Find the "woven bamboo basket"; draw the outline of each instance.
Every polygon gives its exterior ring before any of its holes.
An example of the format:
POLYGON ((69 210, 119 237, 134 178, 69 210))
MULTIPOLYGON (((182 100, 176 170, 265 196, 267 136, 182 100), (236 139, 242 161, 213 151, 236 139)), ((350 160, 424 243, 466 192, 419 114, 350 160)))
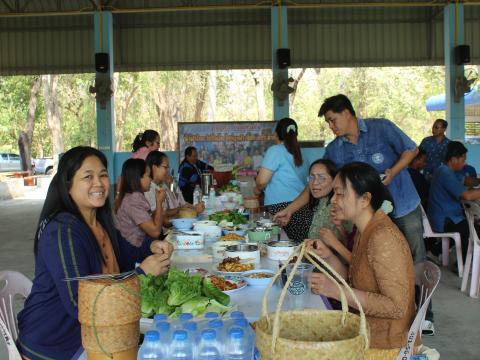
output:
POLYGON ((79 282, 78 301, 79 314, 78 319, 81 324, 82 344, 88 354, 89 359, 120 359, 125 360, 136 359, 139 337, 139 321, 141 317, 140 304, 140 293, 139 282, 137 276, 132 276, 126 279, 118 281, 108 279, 96 280, 84 280, 79 282))
POLYGON ((277 272, 266 291, 262 302, 262 316, 256 323, 256 344, 261 354, 262 360, 340 360, 359 360, 364 358, 369 345, 369 335, 365 315, 361 305, 352 290, 341 276, 336 273, 333 269, 314 253, 310 251, 306 251, 305 244, 301 244, 298 258, 281 292, 275 312, 269 314, 267 302, 270 290, 275 281, 286 267, 287 263, 277 272), (337 285, 341 294, 342 311, 328 311, 309 309, 302 310, 280 311, 289 285, 303 256, 310 260, 317 268, 337 285), (345 294, 341 284, 347 290, 354 299, 359 310, 359 315, 349 313, 345 294), (312 258, 318 260, 324 267, 319 266, 312 258))

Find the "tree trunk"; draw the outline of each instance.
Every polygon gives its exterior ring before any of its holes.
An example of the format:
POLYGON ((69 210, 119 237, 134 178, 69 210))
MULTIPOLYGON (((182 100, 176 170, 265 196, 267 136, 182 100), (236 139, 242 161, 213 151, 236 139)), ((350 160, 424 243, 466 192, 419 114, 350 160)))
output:
POLYGON ((58 102, 57 89, 59 77, 58 75, 43 75, 42 79, 45 103, 45 111, 47 123, 52 133, 52 149, 54 161, 54 167, 55 169, 58 162, 59 154, 64 152, 64 143, 62 131, 60 114, 58 102))
POLYGON ((130 91, 117 97, 120 102, 119 106, 120 108, 120 115, 115 118, 116 122, 116 150, 119 151, 123 150, 124 134, 124 128, 126 121, 128 112, 131 104, 134 98, 134 96, 138 88, 138 85, 134 85, 130 91))
POLYGON ((256 95, 257 105, 258 120, 263 121, 261 120, 266 120, 266 107, 264 93, 264 83, 262 73, 261 71, 254 70, 250 70, 251 73, 254 80, 255 86, 255 91, 256 95))
POLYGON ((27 115, 26 124, 24 130, 20 134, 18 141, 21 159, 22 167, 23 170, 32 173, 31 157, 32 147, 32 141, 35 123, 35 114, 38 100, 38 96, 41 84, 41 77, 34 77, 33 82, 31 88, 29 101, 27 115))
POLYGON ((175 117, 176 117, 179 110, 174 101, 169 103, 167 99, 173 99, 173 97, 166 94, 164 89, 160 88, 156 88, 153 92, 155 107, 159 120, 160 126, 160 134, 161 148, 165 150, 175 150, 177 147, 177 129, 175 117))
POLYGON ((216 109, 216 91, 217 87, 216 76, 216 71, 212 69, 209 73, 209 102, 208 113, 208 117, 207 121, 211 122, 215 121, 216 109))
POLYGON ((290 108, 290 113, 293 113, 294 109, 294 103, 297 91, 298 85, 302 78, 306 70, 306 68, 302 68, 300 72, 295 76, 292 76, 293 80, 294 78, 293 84, 292 86, 294 90, 291 94, 289 98, 290 102, 289 106, 290 108))
POLYGON ((195 111, 194 115, 193 120, 198 122, 202 121, 202 114, 206 98, 208 87, 208 73, 206 72, 202 72, 201 75, 202 80, 201 87, 197 95, 196 100, 195 111))

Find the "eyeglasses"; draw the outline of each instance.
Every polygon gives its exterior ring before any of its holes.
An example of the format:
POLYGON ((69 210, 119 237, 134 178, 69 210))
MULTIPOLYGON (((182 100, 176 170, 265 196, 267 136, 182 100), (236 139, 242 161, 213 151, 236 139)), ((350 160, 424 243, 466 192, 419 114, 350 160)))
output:
POLYGON ((319 183, 323 183, 326 181, 330 179, 330 177, 326 175, 322 174, 312 174, 307 177, 307 181, 312 183, 316 182, 319 183))

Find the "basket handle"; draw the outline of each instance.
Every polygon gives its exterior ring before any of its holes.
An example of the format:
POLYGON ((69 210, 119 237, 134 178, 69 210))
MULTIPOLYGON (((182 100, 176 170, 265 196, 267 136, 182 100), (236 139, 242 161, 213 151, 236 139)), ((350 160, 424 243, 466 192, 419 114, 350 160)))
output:
MULTIPOLYGON (((304 242, 299 248, 297 260, 294 265, 281 292, 276 308, 273 324, 272 335, 272 352, 274 353, 280 329, 280 312, 287 290, 304 255, 307 259, 311 261, 316 268, 330 279, 336 285, 339 290, 342 307, 342 324, 345 324, 346 316, 348 309, 348 304, 346 299, 345 292, 341 284, 348 290, 355 302, 360 312, 360 320, 359 333, 364 339, 366 350, 369 346, 369 341, 365 315, 363 309, 354 292, 342 277, 335 271, 322 259, 312 251, 307 249, 304 242), (328 271, 327 271, 312 260, 312 256, 322 264, 328 271)), ((269 284, 265 292, 262 303, 262 316, 266 318, 268 327, 271 328, 271 324, 268 312, 268 299, 271 288, 282 272, 287 266, 289 262, 295 255, 293 252, 288 259, 274 276, 272 281, 269 284)))

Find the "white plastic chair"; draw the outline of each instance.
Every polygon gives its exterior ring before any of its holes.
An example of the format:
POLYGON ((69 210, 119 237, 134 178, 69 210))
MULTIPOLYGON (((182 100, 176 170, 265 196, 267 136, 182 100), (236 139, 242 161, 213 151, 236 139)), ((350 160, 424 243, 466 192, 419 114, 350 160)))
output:
POLYGON ((461 288, 462 292, 466 291, 470 272, 470 267, 472 267, 470 288, 469 295, 470 297, 477 298, 479 294, 480 278, 480 240, 474 225, 474 206, 479 206, 466 201, 463 205, 464 207, 470 234, 464 270, 461 288))
POLYGON ((14 302, 15 296, 19 295, 25 298, 31 293, 32 281, 22 274, 15 271, 5 270, 7 271, 0 271, 0 317, 10 334, 14 342, 18 339, 18 331, 14 302))
POLYGON ((6 344, 8 355, 8 359, 11 360, 22 360, 18 350, 12 337, 10 333, 2 319, 0 317, 0 334, 3 339, 5 344, 6 344))
POLYGON ((422 214, 422 218, 424 231, 423 236, 425 238, 442 238, 442 266, 448 266, 449 261, 449 257, 450 239, 454 239, 456 252, 458 268, 458 273, 459 277, 463 277, 463 262, 462 253, 461 238, 460 233, 456 232, 450 233, 438 233, 434 232, 431 226, 425 211, 421 205, 422 214))
POLYGON ((415 318, 409 330, 407 337, 407 344, 400 351, 399 355, 397 356, 397 360, 409 359, 413 352, 415 341, 419 332, 421 336, 422 324, 424 320, 428 306, 441 277, 441 272, 438 266, 429 261, 424 261, 415 265, 415 279, 416 285, 418 285, 420 289, 420 297, 415 318))

